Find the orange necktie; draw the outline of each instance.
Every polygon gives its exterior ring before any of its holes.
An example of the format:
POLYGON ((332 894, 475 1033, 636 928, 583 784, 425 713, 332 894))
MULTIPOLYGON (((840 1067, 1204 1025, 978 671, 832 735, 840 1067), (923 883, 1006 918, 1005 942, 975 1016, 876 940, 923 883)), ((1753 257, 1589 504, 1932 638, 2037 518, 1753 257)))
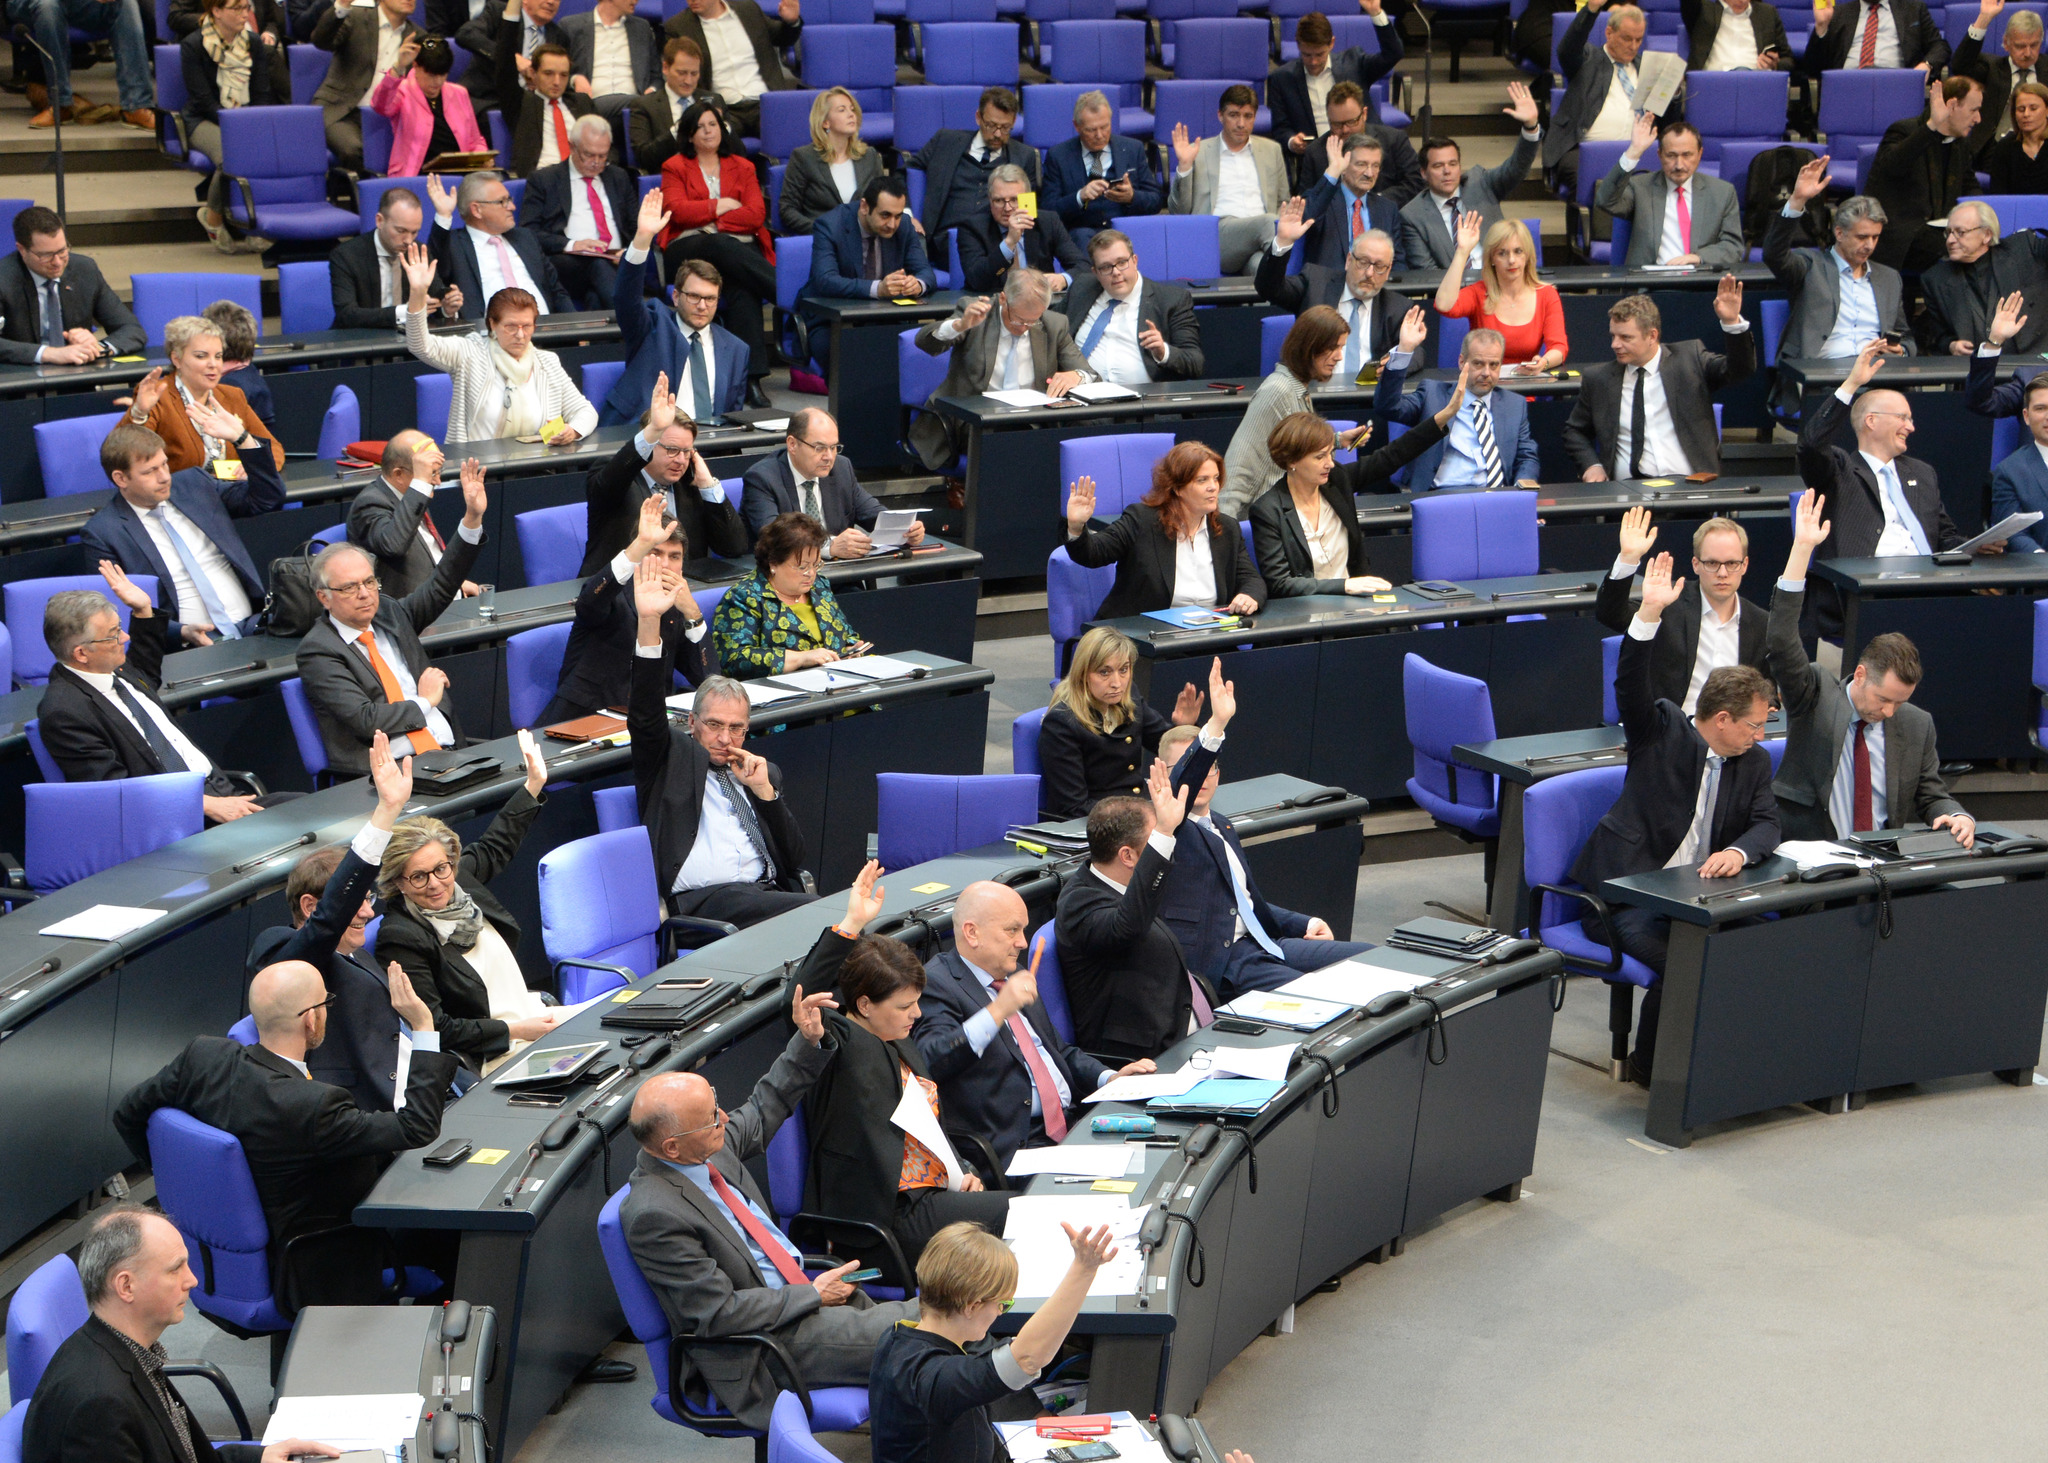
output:
POLYGON ((548 104, 561 161, 568 161, 571 154, 571 146, 561 104, 557 101, 552 101, 548 104))
MULTIPOLYGON (((377 649, 371 630, 364 630, 358 640, 362 646, 385 694, 387 704, 398 704, 410 699, 403 695, 394 674, 377 649)), ((438 749, 439 743, 430 731, 419 729, 404 734, 415 752, 424 752, 438 749)))

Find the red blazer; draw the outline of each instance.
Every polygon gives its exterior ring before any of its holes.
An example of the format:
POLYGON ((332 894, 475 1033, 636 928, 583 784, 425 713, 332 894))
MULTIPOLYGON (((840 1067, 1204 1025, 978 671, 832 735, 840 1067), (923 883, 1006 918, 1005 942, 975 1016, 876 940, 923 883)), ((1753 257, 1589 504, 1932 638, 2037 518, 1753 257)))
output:
MULTIPOLYGON (((389 70, 380 79, 369 100, 372 108, 393 121, 393 140, 387 172, 390 177, 416 177, 432 134, 432 116, 430 106, 412 75, 401 81, 389 70)), ((442 93, 443 115, 460 148, 480 152, 489 146, 480 132, 468 92, 459 84, 444 81, 442 93)))
POLYGON ((658 242, 664 247, 681 231, 715 223, 719 231, 756 238, 769 265, 776 261, 773 238, 767 225, 766 206, 753 165, 743 156, 721 159, 721 196, 734 199, 740 206, 719 216, 695 157, 680 154, 670 157, 661 170, 661 186, 664 204, 671 215, 671 223, 658 242))

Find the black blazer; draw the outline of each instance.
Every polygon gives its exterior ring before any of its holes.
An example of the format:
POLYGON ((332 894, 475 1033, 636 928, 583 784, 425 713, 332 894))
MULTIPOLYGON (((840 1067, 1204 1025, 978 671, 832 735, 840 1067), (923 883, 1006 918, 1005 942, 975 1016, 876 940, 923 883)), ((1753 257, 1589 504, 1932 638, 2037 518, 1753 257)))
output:
MULTIPOLYGON (((920 168, 926 172, 925 202, 919 216, 928 238, 936 237, 942 214, 951 192, 953 173, 965 158, 976 135, 975 129, 943 128, 934 134, 920 150, 903 164, 907 168, 920 168)), ((1024 168, 1036 190, 1040 176, 1038 150, 1013 136, 1006 144, 999 164, 1014 164, 1024 168)))
MULTIPOLYGON (((789 76, 781 62, 780 49, 795 45, 802 31, 803 20, 785 21, 778 14, 765 11, 753 0, 727 0, 728 9, 737 16, 751 41, 762 80, 769 90, 794 90, 800 84, 789 76)), ((664 28, 665 38, 686 37, 695 42, 704 58, 699 88, 707 96, 717 91, 712 71, 711 50, 705 38, 702 22, 695 13, 684 7, 668 18, 664 28)))
MULTIPOLYGON (((1681 20, 1690 39, 1689 69, 1703 70, 1711 55, 1725 11, 1719 0, 1708 3, 1698 0, 1680 0, 1681 20)), ((1776 47, 1779 71, 1792 69, 1799 59, 1792 54, 1785 28, 1776 7, 1767 0, 1752 0, 1750 11, 1752 29, 1759 53, 1776 47)))
MULTIPOLYGON (((361 776, 369 773, 367 752, 373 732, 382 728, 391 738, 426 727, 426 716, 414 702, 389 703, 367 657, 341 638, 329 616, 322 613, 300 642, 295 664, 318 719, 332 769, 343 776, 361 776)), ((404 598, 383 597, 371 625, 382 657, 389 659, 395 650, 416 680, 431 662, 418 636, 452 604, 481 546, 454 535, 433 578, 404 598)), ((464 739, 452 697, 444 696, 439 708, 459 745, 464 739)))
MULTIPOLYGON (((1968 136, 1977 164, 1983 167, 1988 161, 1988 151, 1996 136, 1996 130, 2011 101, 2015 70, 2009 56, 1983 56, 1984 39, 1971 37, 1967 32, 1954 48, 1950 69, 1951 76, 1969 76, 1978 80, 1984 87, 1980 121, 1968 136)), ((2038 61, 2035 70, 2036 79, 2043 79, 2044 72, 2038 61)))
MULTIPOLYGON (((1373 54, 1356 45, 1333 53, 1327 62, 1335 83, 1354 82, 1365 94, 1365 120, 1376 123, 1380 117, 1370 88, 1403 60, 1405 50, 1397 21, 1375 29, 1382 48, 1373 54)), ((1296 133, 1313 138, 1317 134, 1303 61, 1298 58, 1270 71, 1266 80, 1266 96, 1273 124, 1270 136, 1284 147, 1296 133)), ((1289 153, 1290 162, 1306 160, 1310 155, 1306 151, 1299 160, 1289 153)))
MULTIPOLYGON (((536 170, 543 145, 542 128, 547 109, 542 99, 521 85, 517 67, 524 21, 498 16, 491 68, 498 109, 504 114, 511 137, 509 152, 512 174, 525 178, 536 170)), ((558 99, 569 116, 569 123, 596 111, 594 101, 571 87, 558 99)), ((568 49, 565 35, 558 41, 568 49)), ((551 24, 549 30, 559 33, 559 27, 551 24)))
MULTIPOLYGON (((1704 604, 1697 576, 1690 576, 1678 600, 1664 610, 1651 647, 1650 693, 1656 699, 1683 706, 1695 665, 1704 604)), ((1766 642, 1769 613, 1746 599, 1741 599, 1738 626, 1738 662, 1770 674, 1766 642)), ((1603 578, 1596 597, 1595 616, 1607 629, 1625 634, 1635 614, 1630 594, 1633 578, 1619 579, 1609 576, 1603 578)))
MULTIPOLYGON (((1923 0, 1886 0, 1892 10, 1901 52, 1901 67, 1912 68, 1927 61, 1930 75, 1941 75, 1950 62, 1951 50, 1940 26, 1923 0)), ((1852 45, 1859 46, 1865 18, 1863 6, 1859 4, 1838 10, 1827 34, 1810 38, 1800 68, 1812 74, 1831 69, 1840 69, 1846 64, 1852 45)))
MULTIPOLYGON (((188 122, 218 122, 221 105, 218 81, 219 65, 205 50, 200 32, 195 29, 179 45, 179 61, 187 98, 182 114, 188 122)), ((289 94, 279 95, 276 84, 281 64, 279 50, 262 40, 259 32, 252 35, 248 106, 289 104, 289 94)))
MULTIPOLYGON (((635 97, 626 111, 628 137, 636 170, 644 176, 659 174, 662 166, 676 151, 674 129, 680 115, 671 113, 666 87, 664 82, 651 94, 635 97)), ((684 101, 684 110, 705 95, 700 91, 684 101)))
MULTIPOLYGON (((1597 824, 1572 869, 1572 879, 1596 893, 1602 880, 1661 869, 1683 840, 1692 822, 1709 748, 1692 722, 1675 702, 1651 696, 1651 642, 1623 636, 1615 687, 1629 750, 1628 773, 1619 799, 1597 824)), ((1781 839, 1769 755, 1760 743, 1723 766, 1706 854, 1737 848, 1753 863, 1770 853, 1781 839)))
MULTIPOLYGON (((489 302, 482 287, 476 252, 476 245, 468 228, 443 229, 437 217, 429 232, 428 248, 437 266, 437 279, 462 289, 461 319, 482 321, 489 302)), ((577 308, 560 283, 552 262, 546 255, 533 232, 516 224, 503 235, 505 242, 517 256, 545 297, 550 312, 570 312, 577 308)))
MULTIPOLYGON (((621 585, 606 565, 588 579, 579 592, 557 694, 574 708, 573 716, 587 715, 605 708, 626 706, 630 693, 630 674, 638 622, 631 585, 621 585)), ((671 610, 661 617, 661 636, 665 664, 681 671, 694 687, 716 672, 716 659, 707 621, 700 639, 689 640, 682 612, 671 610)))
MULTIPOLYGON (((660 890, 670 890, 694 845, 701 813, 705 781, 710 768, 709 756, 684 725, 669 723, 665 701, 672 684, 665 658, 632 656, 628 719, 637 808, 653 842, 660 890)), ((767 802, 744 788, 776 866, 777 886, 788 892, 802 892, 801 868, 804 855, 802 832, 782 790, 782 773, 772 762, 767 770, 778 795, 767 802)))
POLYGON ((1962 195, 1975 192, 1974 149, 1968 138, 1950 141, 1929 127, 1924 113, 1895 121, 1887 129, 1865 177, 1863 192, 1881 202, 1888 216, 1874 259, 1880 263, 1900 268, 1915 243, 1925 234, 1928 219, 1945 217, 1962 195))
POLYGON ((1102 798, 1117 794, 1142 796, 1151 758, 1170 722, 1143 699, 1136 700, 1137 717, 1109 733, 1091 732, 1067 706, 1051 706, 1041 722, 1038 747, 1041 775, 1040 803, 1043 817, 1060 821, 1084 818, 1102 798))
MULTIPOLYGON (((957 228, 957 240, 965 289, 983 294, 998 289, 1010 266, 999 251, 1003 235, 986 209, 957 228)), ((1087 274, 1087 257, 1056 213, 1041 208, 1035 227, 1023 233, 1021 247, 1024 263, 1030 268, 1050 273, 1064 273, 1071 281, 1087 274)))
MULTIPOLYGON (((173 1424, 146 1373, 123 1337, 96 1317, 90 1317, 57 1348, 33 1394, 24 1422, 21 1456, 42 1463, 186 1463, 173 1424)), ((196 1454, 234 1463, 258 1463, 263 1451, 261 1443, 233 1443, 211 1448, 205 1431, 173 1385, 168 1388, 196 1454)))
MULTIPOLYGON (((580 186, 581 179, 571 180, 571 164, 564 162, 535 170, 530 176, 517 213, 519 224, 534 234, 544 252, 552 256, 566 252, 569 242, 567 231, 571 215, 570 188, 580 186)), ((617 165, 608 165, 597 180, 611 208, 614 230, 613 247, 622 249, 630 245, 637 218, 638 192, 629 174, 617 165)))
POLYGON ((369 1230, 297 1246, 288 1268, 283 1258, 290 1241, 319 1230, 351 1225, 354 1207, 366 1197, 394 1155, 429 1144, 439 1133, 446 1091, 458 1064, 445 1052, 413 1052, 404 1108, 396 1113, 360 1109, 346 1090, 306 1078, 295 1066, 262 1046, 244 1047, 229 1037, 197 1037, 163 1069, 128 1092, 115 1109, 114 1126, 134 1156, 148 1161, 147 1121, 157 1108, 174 1107, 239 1139, 270 1230, 273 1286, 286 1304, 373 1303, 382 1288, 383 1246, 369 1230))
MULTIPOLYGON (((741 509, 749 537, 757 539, 762 529, 779 514, 799 511, 798 491, 787 449, 756 462, 745 474, 741 509)), ((843 452, 835 460, 831 472, 819 481, 819 496, 827 532, 836 535, 852 525, 871 532, 883 506, 861 486, 849 459, 843 452)))
MULTIPOLYGON (((58 284, 64 328, 105 329, 104 354, 117 355, 142 353, 146 334, 131 310, 111 290, 94 260, 74 251, 58 284)), ((43 340, 42 306, 44 295, 41 278, 29 272, 17 250, 0 259, 0 364, 32 365, 43 340)))
MULTIPOLYGON (((1877 479, 1859 451, 1834 444, 1842 420, 1849 408, 1832 392, 1822 397, 1803 424, 1798 447, 1799 470, 1806 484, 1823 495, 1831 533, 1815 552, 1817 559, 1872 557, 1884 529, 1883 501, 1877 479)), ((1931 548, 1938 553, 1963 541, 1964 536, 1947 515, 1936 471, 1930 463, 1909 456, 1893 460, 1902 489, 1931 548)))
MULTIPOLYGON (((1140 334, 1146 327, 1156 328, 1168 346, 1165 361, 1156 360, 1149 352, 1142 352, 1150 380, 1187 380, 1203 374, 1205 362, 1199 326, 1190 290, 1169 281, 1156 280, 1144 276, 1138 300, 1140 334)), ((1082 325, 1103 291, 1091 270, 1076 274, 1062 304, 1077 345, 1082 335, 1082 325)))
POLYGON ((790 235, 807 235, 821 216, 851 201, 856 202, 868 183, 885 172, 880 150, 871 147, 852 161, 854 173, 854 200, 842 200, 828 164, 816 145, 807 143, 793 150, 789 158, 778 205, 779 232, 790 235))
MULTIPOLYGON (((1721 468, 1720 446, 1711 409, 1715 394, 1746 379, 1756 369, 1755 329, 1721 334, 1727 354, 1710 351, 1697 340, 1665 341, 1659 369, 1676 436, 1694 470, 1718 473, 1721 468)), ((1610 359, 1585 368, 1579 393, 1562 435, 1576 472, 1598 463, 1613 473, 1626 369, 1610 359)))
MULTIPOLYGON (((1258 568, 1273 598, 1345 593, 1343 580, 1316 580, 1306 533, 1284 476, 1250 505, 1249 516, 1258 568)), ((1356 494, 1399 491, 1390 475, 1422 455, 1445 435, 1432 414, 1393 442, 1362 457, 1355 464, 1336 464, 1321 492, 1327 508, 1345 524, 1347 543, 1347 577, 1371 574, 1369 558, 1355 503, 1356 494)))
MULTIPOLYGON (((1113 564, 1117 567, 1115 582, 1096 613, 1099 619, 1123 618, 1170 606, 1175 588, 1176 550, 1159 522, 1159 510, 1135 503, 1107 526, 1091 520, 1078 538, 1065 540, 1071 560, 1082 567, 1095 568, 1113 564)), ((1250 560, 1237 519, 1219 512, 1216 516, 1219 526, 1209 531, 1219 607, 1242 592, 1262 606, 1268 597, 1267 587, 1250 560)))
MULTIPOLYGON (((1984 345, 1991 316, 1986 305, 2014 292, 2035 295, 2048 262, 2048 236, 2031 228, 2004 237, 1974 264, 1962 265, 1945 258, 1925 270, 1920 277, 1926 303, 1917 325, 1923 350, 1930 355, 1949 355, 1951 344, 1958 339, 1984 345)), ((2015 357, 2034 356, 2048 346, 2048 310, 2028 310, 2026 325, 2002 349, 2015 357)))
MULTIPOLYGON (((634 441, 628 439, 605 465, 591 471, 584 480, 587 517, 586 554, 578 572, 584 580, 606 568, 637 536, 640 504, 651 492, 642 472, 649 459, 642 458, 634 441)), ((738 511, 722 498, 716 505, 705 500, 689 480, 693 471, 687 464, 682 478, 672 487, 678 521, 683 525, 692 557, 709 553, 729 558, 746 556, 753 544, 738 511)))
MULTIPOLYGON (((1017 1149, 1045 1141, 1043 1125, 1030 1117, 1033 1084, 1021 1043, 1005 1023, 978 1056, 964 1034, 963 1024, 989 1004, 977 974, 957 951, 944 951, 926 966, 927 981, 913 1038, 936 1082, 947 1121, 988 1142, 1004 1166, 1017 1149)), ((1037 1035, 1052 1070, 1064 1081, 1074 1104, 1093 1091, 1111 1069, 1059 1036, 1040 1001, 1032 1003, 1020 1013, 1037 1035)))
MULTIPOLYGON (((633 12, 622 18, 633 76, 632 95, 637 96, 660 84, 660 43, 656 40, 654 26, 633 12)), ((572 60, 572 72, 588 81, 593 78, 595 21, 593 12, 585 11, 578 14, 562 16, 557 23, 566 37, 572 60)))
POLYGON ((2021 411, 2026 383, 2038 372, 2038 368, 2020 365, 2005 382, 1998 382, 1998 371, 2004 355, 1988 357, 1972 354, 1964 388, 1965 409, 1979 415, 1993 418, 2018 416, 2021 411))
MULTIPOLYGON (((1297 313, 1317 304, 1339 310, 1347 288, 1344 270, 1306 261, 1299 273, 1287 274, 1287 257, 1275 257, 1269 249, 1261 250, 1254 282, 1258 297, 1283 312, 1297 313)), ((1369 301, 1372 314, 1370 352, 1372 359, 1379 359, 1398 344, 1400 327, 1412 302, 1398 292, 1383 288, 1369 301)))
POLYGON ((433 578, 435 559, 420 531, 429 514, 431 496, 409 490, 400 493, 380 477, 360 491, 349 508, 347 519, 348 541, 374 555, 382 594, 403 597, 433 578))
MULTIPOLYGON (((53 665, 37 710, 40 737, 69 782, 84 783, 163 774, 167 769, 138 730, 67 664, 53 665)), ((114 674, 142 701, 154 704, 171 623, 163 614, 131 618, 128 662, 114 674)), ((207 776, 206 794, 227 797, 242 791, 217 765, 207 776)))
MULTIPOLYGON (((509 1049, 508 1024, 492 1017, 484 980, 460 950, 443 943, 435 928, 400 893, 386 899, 377 939, 377 959, 385 964, 396 960, 431 1011, 444 1048, 475 1067, 509 1049)), ((531 796, 523 786, 515 791, 481 838, 465 843, 456 877, 459 885, 473 897, 485 919, 515 952, 520 935, 518 922, 487 886, 512 863, 546 796, 531 796)))
MULTIPOLYGON (((331 295, 335 329, 392 329, 397 327, 396 305, 384 306, 376 239, 374 231, 353 236, 339 244, 328 256, 331 295)), ((437 258, 436 275, 429 288, 429 297, 438 303, 447 288, 437 258)))

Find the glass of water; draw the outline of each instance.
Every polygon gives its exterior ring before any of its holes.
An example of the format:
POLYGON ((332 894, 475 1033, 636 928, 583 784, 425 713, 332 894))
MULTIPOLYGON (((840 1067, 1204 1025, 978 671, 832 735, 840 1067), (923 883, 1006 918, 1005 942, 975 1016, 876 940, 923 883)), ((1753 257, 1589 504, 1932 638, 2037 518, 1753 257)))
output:
POLYGON ((478 585, 477 608, 478 617, 487 622, 495 619, 495 584, 481 583, 478 585))

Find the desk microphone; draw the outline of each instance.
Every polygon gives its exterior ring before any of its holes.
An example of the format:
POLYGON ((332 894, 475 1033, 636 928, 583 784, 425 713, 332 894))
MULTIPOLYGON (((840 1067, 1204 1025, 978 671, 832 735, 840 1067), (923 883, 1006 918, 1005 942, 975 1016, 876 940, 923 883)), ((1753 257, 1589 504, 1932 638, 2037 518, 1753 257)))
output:
POLYGON ((1181 1463, 1192 1463, 1200 1458, 1200 1451, 1188 1421, 1179 1414, 1162 1414, 1157 1417, 1158 1440, 1168 1455, 1181 1463))
POLYGON ((453 1459, 458 1457, 460 1452, 460 1433, 459 1422, 452 1407, 445 1407, 434 1414, 430 1434, 430 1446, 432 1457, 436 1459, 453 1459))
POLYGON ((457 1299, 449 1301, 444 1307, 440 1319, 439 1333, 443 1360, 443 1375, 442 1398, 452 1403, 456 1390, 452 1367, 453 1348, 468 1336, 471 1319, 471 1307, 469 1301, 457 1299))

